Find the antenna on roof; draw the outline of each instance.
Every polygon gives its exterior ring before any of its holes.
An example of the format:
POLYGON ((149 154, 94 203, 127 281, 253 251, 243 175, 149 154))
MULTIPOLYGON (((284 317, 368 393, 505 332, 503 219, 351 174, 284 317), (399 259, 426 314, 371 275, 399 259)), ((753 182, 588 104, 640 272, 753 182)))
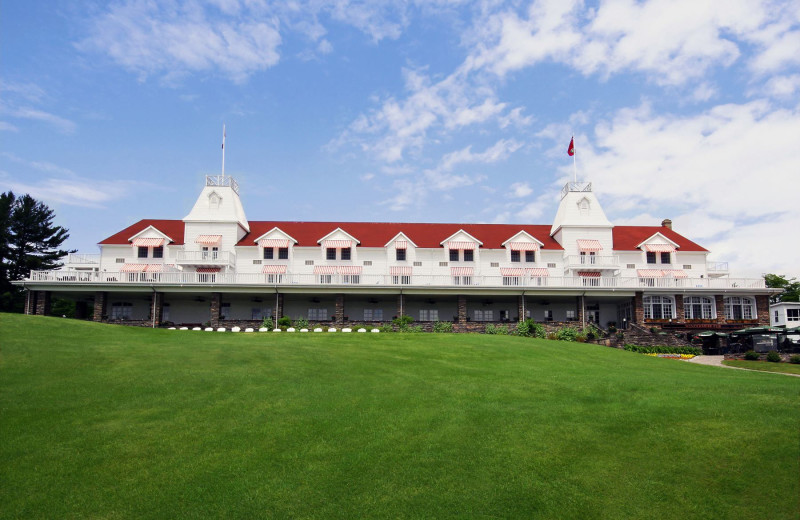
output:
POLYGON ((224 181, 225 173, 225 148, 224 150, 226 133, 225 126, 225 124, 223 124, 223 128, 222 147, 222 178, 224 181))

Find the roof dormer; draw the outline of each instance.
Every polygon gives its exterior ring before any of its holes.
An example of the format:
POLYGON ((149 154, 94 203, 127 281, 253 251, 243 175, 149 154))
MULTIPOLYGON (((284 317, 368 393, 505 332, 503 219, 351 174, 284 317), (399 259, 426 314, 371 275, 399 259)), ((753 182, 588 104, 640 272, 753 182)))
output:
POLYGON ((571 183, 566 184, 562 190, 560 203, 550 231, 551 236, 555 235, 561 228, 568 227, 591 228, 611 228, 612 224, 607 218, 603 210, 593 192, 591 183, 571 183))
POLYGON ((206 184, 190 212, 183 220, 184 222, 223 223, 236 223, 246 232, 251 231, 239 195, 239 186, 231 176, 206 176, 206 184))

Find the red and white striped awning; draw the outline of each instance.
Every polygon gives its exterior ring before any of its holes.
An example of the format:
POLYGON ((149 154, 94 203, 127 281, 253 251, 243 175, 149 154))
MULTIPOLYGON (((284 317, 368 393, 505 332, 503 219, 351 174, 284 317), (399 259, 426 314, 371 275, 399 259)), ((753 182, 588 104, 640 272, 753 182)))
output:
POLYGON ((221 269, 222 268, 216 267, 200 267, 196 269, 197 274, 198 273, 219 273, 221 269))
POLYGON ((578 274, 581 277, 592 277, 592 278, 601 276, 601 273, 597 271, 579 271, 578 274))
POLYGON ((219 245, 222 239, 222 235, 200 235, 196 238, 195 243, 203 245, 219 245))
POLYGON ((688 278, 688 274, 683 270, 664 270, 664 276, 671 276, 675 278, 688 278))
POLYGON ((451 276, 472 276, 474 272, 474 268, 470 267, 451 267, 451 276))
POLYGON ((534 278, 543 277, 549 277, 549 270, 546 268, 528 268, 527 270, 530 277, 534 278))
POLYGON ((463 241, 451 241, 446 244, 447 249, 454 250, 473 250, 477 248, 477 244, 473 242, 463 241))
POLYGON ((263 239, 258 241, 258 246, 262 248, 285 248, 289 247, 290 243, 289 239, 263 239))
POLYGON ((669 244, 647 244, 643 246, 644 250, 648 252, 654 252, 661 253, 666 252, 671 253, 676 251, 676 249, 673 245, 669 244))
POLYGON ((637 277, 642 278, 650 278, 663 277, 665 272, 661 270, 651 269, 641 269, 637 271, 637 277))
POLYGON ((500 268, 500 272, 502 276, 512 276, 516 277, 519 276, 523 276, 525 272, 525 268, 500 268))
POLYGON ((315 266, 313 273, 316 275, 329 275, 336 274, 337 266, 315 266))
POLYGON ((353 241, 347 240, 324 240, 322 243, 322 247, 327 248, 334 248, 338 249, 347 248, 351 248, 353 245, 353 241))
POLYGON ((396 241, 395 242, 395 248, 398 249, 407 249, 408 245, 406 240, 398 240, 396 241))
POLYGON ((362 266, 338 266, 337 270, 339 274, 346 275, 360 275, 362 272, 362 266))
POLYGON ((264 265, 262 268, 262 274, 282 274, 286 273, 287 267, 286 265, 264 265))
POLYGON ((412 267, 406 266, 394 266, 390 268, 390 275, 397 276, 408 276, 412 275, 412 267))
POLYGON ((538 251, 540 248, 538 243, 532 242, 511 242, 507 244, 508 249, 514 251, 538 251))
POLYGON ((602 250, 603 248, 599 241, 600 240, 586 239, 578 239, 577 243, 579 251, 584 252, 597 252, 602 250))
POLYGON ((147 264, 125 264, 121 267, 120 272, 130 273, 135 272, 144 272, 147 267, 147 264))
POLYGON ((166 239, 160 238, 136 238, 132 240, 131 246, 136 247, 160 247, 164 245, 166 239))
POLYGON ((145 272, 163 272, 165 267, 161 264, 148 264, 145 269, 145 272))

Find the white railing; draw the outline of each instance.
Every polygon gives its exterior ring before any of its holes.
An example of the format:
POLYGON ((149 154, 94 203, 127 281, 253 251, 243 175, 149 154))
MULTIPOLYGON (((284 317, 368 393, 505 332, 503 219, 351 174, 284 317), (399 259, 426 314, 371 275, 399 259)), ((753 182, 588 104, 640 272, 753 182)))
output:
POLYGON ((570 192, 592 192, 592 186, 591 182, 567 182, 561 191, 561 198, 563 199, 566 194, 570 192))
POLYGON ((204 265, 234 265, 236 260, 236 253, 225 251, 178 251, 176 257, 176 262, 179 264, 204 265))
POLYGON ((599 268, 617 268, 620 264, 618 256, 579 255, 568 255, 566 258, 568 266, 574 267, 577 266, 599 268))
POLYGON ((728 262, 712 262, 707 264, 707 271, 712 272, 727 272, 729 269, 728 262))
POLYGON ((99 264, 101 256, 100 254, 88 254, 72 253, 68 255, 65 263, 66 265, 85 264, 99 264))
POLYGON ((239 186, 237 182, 231 176, 215 175, 206 176, 206 186, 231 187, 236 194, 239 195, 239 186))
POLYGON ((674 278, 670 277, 652 278, 624 277, 542 277, 489 275, 485 276, 456 277, 445 275, 426 275, 398 276, 374 274, 362 275, 342 275, 229 273, 164 272, 160 273, 95 272, 63 270, 33 271, 28 281, 34 282, 122 284, 133 283, 246 285, 285 286, 306 286, 329 287, 333 286, 404 287, 435 287, 532 288, 641 289, 761 289, 765 288, 764 279, 698 278, 674 278))

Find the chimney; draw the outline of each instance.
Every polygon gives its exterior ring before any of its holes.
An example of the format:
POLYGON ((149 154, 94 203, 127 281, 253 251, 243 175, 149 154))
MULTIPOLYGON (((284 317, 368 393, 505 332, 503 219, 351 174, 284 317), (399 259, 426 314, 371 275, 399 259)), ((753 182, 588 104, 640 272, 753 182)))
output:
POLYGON ((662 226, 671 230, 672 228, 672 221, 669 219, 664 219, 661 224, 662 226))

